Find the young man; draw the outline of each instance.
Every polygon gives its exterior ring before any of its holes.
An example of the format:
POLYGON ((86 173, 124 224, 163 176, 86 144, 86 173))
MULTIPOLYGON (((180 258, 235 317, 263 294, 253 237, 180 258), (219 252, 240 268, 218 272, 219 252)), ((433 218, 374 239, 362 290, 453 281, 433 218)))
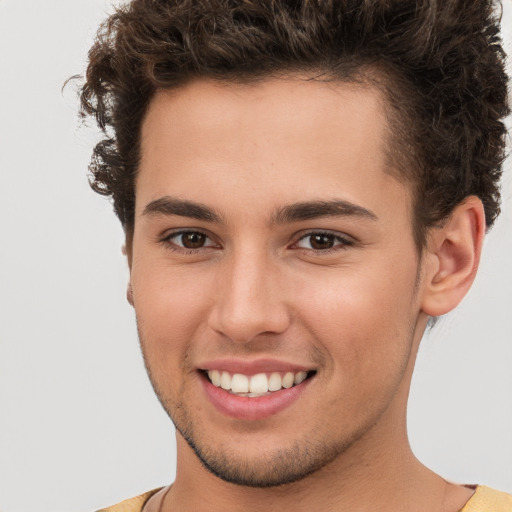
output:
POLYGON ((418 345, 429 322, 455 308, 470 288, 477 270, 484 234, 499 212, 499 180, 504 153, 504 117, 508 112, 503 56, 492 2, 314 1, 134 1, 107 19, 92 50, 82 95, 83 114, 94 116, 107 136, 96 146, 91 167, 93 189, 110 196, 125 230, 130 276, 127 297, 135 309, 143 355, 154 390, 177 430, 177 473, 175 483, 105 510, 117 511, 265 510, 498 511, 512 510, 512 497, 483 487, 451 484, 422 465, 411 452, 406 431, 407 399, 418 345))

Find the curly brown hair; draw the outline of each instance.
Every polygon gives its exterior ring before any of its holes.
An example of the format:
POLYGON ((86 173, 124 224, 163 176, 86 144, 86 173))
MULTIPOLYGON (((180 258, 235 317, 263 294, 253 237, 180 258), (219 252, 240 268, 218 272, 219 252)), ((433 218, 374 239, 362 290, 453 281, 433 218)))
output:
POLYGON ((141 125, 150 101, 157 90, 178 87, 197 77, 226 81, 245 82, 294 71, 304 72, 321 80, 368 81, 385 91, 391 130, 390 154, 400 175, 413 184, 415 203, 414 233, 419 247, 423 246, 426 229, 441 222, 466 196, 477 195, 484 204, 487 226, 491 226, 499 213, 500 196, 499 185, 505 153, 506 129, 502 119, 509 113, 503 51, 499 31, 499 5, 490 0, 134 0, 119 8, 102 24, 89 54, 89 63, 81 93, 81 115, 94 117, 106 137, 95 146, 90 166, 90 182, 94 191, 112 197, 115 211, 128 235, 133 231, 135 199, 135 180, 139 162, 141 125))

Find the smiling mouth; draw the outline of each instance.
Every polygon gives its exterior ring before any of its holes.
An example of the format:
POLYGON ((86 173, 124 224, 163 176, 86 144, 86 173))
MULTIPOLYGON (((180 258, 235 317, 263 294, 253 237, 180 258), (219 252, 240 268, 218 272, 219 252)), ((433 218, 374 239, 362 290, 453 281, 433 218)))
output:
POLYGON ((291 388, 300 384, 314 375, 316 371, 283 372, 261 373, 253 375, 247 375, 239 373, 231 373, 227 371, 213 370, 203 370, 204 376, 215 386, 223 389, 229 393, 240 396, 254 398, 266 396, 281 390, 291 388))

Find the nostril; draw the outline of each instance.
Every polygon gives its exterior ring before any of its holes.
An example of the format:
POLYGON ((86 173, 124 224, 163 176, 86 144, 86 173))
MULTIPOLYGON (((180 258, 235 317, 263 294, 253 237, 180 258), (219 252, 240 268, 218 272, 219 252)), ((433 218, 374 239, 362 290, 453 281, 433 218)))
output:
POLYGON ((273 300, 268 294, 251 290, 243 292, 238 289, 230 292, 222 287, 218 298, 209 312, 207 322, 210 329, 237 344, 247 344, 263 337, 266 338, 284 333, 289 328, 291 321, 291 315, 285 304, 277 299, 273 300))

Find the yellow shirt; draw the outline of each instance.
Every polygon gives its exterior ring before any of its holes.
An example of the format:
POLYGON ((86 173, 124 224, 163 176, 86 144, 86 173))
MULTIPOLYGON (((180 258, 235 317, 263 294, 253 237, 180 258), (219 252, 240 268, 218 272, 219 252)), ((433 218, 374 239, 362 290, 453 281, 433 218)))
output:
POLYGON ((125 500, 121 502, 116 505, 99 510, 96 512, 141 512, 144 506, 151 497, 158 492, 162 488, 158 488, 147 492, 143 494, 130 499, 125 500))
MULTIPOLYGON (((512 512, 512 496, 508 494, 483 486, 477 486, 476 491, 460 512, 512 512)), ((129 499, 111 507, 102 509, 96 512, 142 512, 144 506, 150 498, 161 489, 155 489, 134 498, 129 499)))
POLYGON ((512 512, 512 496, 508 494, 483 486, 478 486, 474 494, 462 509, 461 512, 512 512))

